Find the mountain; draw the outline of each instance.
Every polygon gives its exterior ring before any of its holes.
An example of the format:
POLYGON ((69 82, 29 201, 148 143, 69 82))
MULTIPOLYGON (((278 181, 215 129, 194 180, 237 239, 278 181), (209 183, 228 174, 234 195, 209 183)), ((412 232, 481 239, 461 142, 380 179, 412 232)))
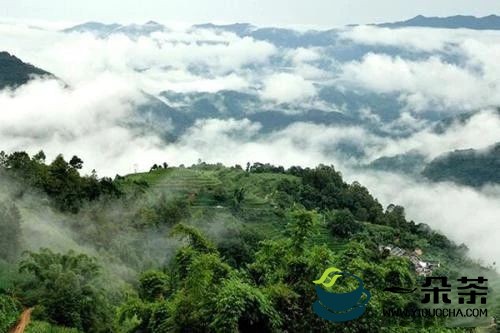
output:
POLYGON ((137 38, 141 36, 147 36, 154 32, 168 31, 169 29, 163 25, 153 21, 149 21, 144 24, 137 24, 123 25, 115 23, 110 24, 106 24, 98 22, 88 22, 65 29, 61 32, 70 33, 90 33, 98 37, 103 38, 109 37, 110 35, 117 34, 123 34, 131 38, 137 38))
MULTIPOLYGON (((240 37, 251 37, 257 40, 266 41, 275 44, 276 46, 291 47, 333 46, 337 43, 338 37, 336 30, 328 30, 324 31, 312 30, 301 32, 295 30, 271 27, 259 28, 247 23, 239 23, 223 25, 219 25, 211 23, 204 23, 191 26, 191 30, 203 29, 215 31, 217 33, 227 32, 236 34, 240 37)), ((124 34, 131 38, 137 38, 141 36, 148 36, 154 32, 170 31, 167 27, 154 21, 150 21, 144 24, 137 24, 123 25, 115 23, 110 24, 106 24, 98 22, 88 22, 61 30, 65 33, 90 33, 100 38, 106 38, 115 34, 124 34)))
POLYGON ((388 157, 384 156, 377 159, 370 163, 367 167, 376 170, 401 173, 407 174, 418 175, 422 170, 425 165, 425 157, 421 154, 414 151, 406 153, 388 157))
POLYGON ((130 37, 139 37, 145 35, 150 35, 151 33, 168 31, 169 29, 163 25, 153 21, 149 21, 146 23, 141 25, 139 24, 132 24, 120 27, 111 32, 114 34, 121 33, 126 35, 130 37))
MULTIPOLYGON (((424 51, 408 50, 404 48, 392 45, 366 45, 357 43, 346 39, 342 37, 342 31, 337 29, 300 31, 291 29, 272 27, 265 27, 259 28, 247 23, 242 23, 223 25, 218 25, 210 23, 205 24, 193 25, 190 30, 201 29, 211 30, 217 33, 226 32, 235 34, 242 38, 245 37, 250 37, 256 40, 268 42, 278 47, 287 48, 295 48, 322 47, 325 55, 332 59, 343 62, 362 59, 367 53, 384 53, 389 55, 407 57, 416 59, 425 58, 430 55, 424 51)), ((443 53, 439 55, 448 61, 454 61, 449 54, 443 53)), ((322 69, 329 69, 324 67, 328 62, 319 64, 322 69)))
POLYGON ((215 30, 221 32, 231 32, 241 37, 244 36, 248 36, 252 31, 256 30, 256 27, 250 24, 246 23, 238 23, 226 25, 218 25, 211 23, 206 23, 204 24, 193 25, 191 29, 200 29, 215 30))
POLYGON ((296 30, 272 27, 267 27, 259 28, 247 23, 241 23, 225 25, 217 25, 210 23, 204 23, 206 24, 194 25, 193 24, 192 29, 203 29, 212 30, 218 32, 229 32, 234 33, 240 37, 251 37, 257 40, 266 41, 278 46, 287 47, 300 47, 323 46, 334 46, 338 38, 336 30, 324 30, 326 31, 311 30, 303 32, 296 30))
POLYGON ((215 93, 188 93, 181 94, 169 91, 161 93, 161 97, 174 107, 161 107, 155 106, 149 109, 152 116, 156 115, 171 118, 179 134, 183 132, 197 120, 204 119, 234 119, 238 120, 247 119, 262 124, 262 132, 267 133, 282 129, 296 122, 306 122, 318 124, 337 125, 354 125, 358 119, 340 112, 319 110, 312 108, 306 108, 298 112, 293 105, 281 104, 271 108, 261 101, 257 95, 228 90, 215 93))
MULTIPOLYGON (((241 37, 251 37, 257 40, 266 41, 282 47, 325 47, 346 48, 345 42, 339 36, 339 30, 334 29, 326 30, 317 30, 299 31, 291 29, 272 27, 257 27, 248 23, 238 23, 221 25, 212 23, 205 23, 191 26, 191 30, 204 29, 214 31, 218 33, 224 32, 233 33, 241 37)), ((500 16, 492 15, 480 18, 472 16, 428 17, 420 15, 405 21, 375 24, 375 26, 391 28, 418 27, 446 28, 451 29, 463 28, 481 30, 500 30, 500 16)), ((97 22, 86 22, 61 31, 67 33, 91 33, 103 39, 115 34, 124 34, 131 38, 137 38, 141 36, 147 36, 154 32, 170 31, 167 27, 154 21, 150 21, 143 24, 133 24, 125 25, 114 23, 108 24, 97 22)), ((348 50, 349 54, 354 51, 348 50)))
POLYGON ((48 72, 29 64, 22 61, 13 55, 12 55, 7 52, 0 52, 0 90, 8 86, 12 87, 16 87, 24 84, 31 80, 35 76, 42 76, 55 77, 50 73, 48 72))
POLYGON ((284 128, 297 122, 306 123, 336 125, 353 125, 359 123, 358 119, 340 112, 319 110, 312 108, 307 108, 299 112, 291 105, 283 104, 271 108, 260 101, 259 97, 251 94, 228 90, 215 93, 204 93, 200 92, 180 93, 169 91, 162 92, 159 97, 145 95, 146 101, 136 109, 136 115, 133 119, 129 119, 128 124, 133 128, 156 133, 168 142, 174 141, 183 134, 199 120, 217 119, 226 120, 232 119, 239 120, 247 119, 261 124, 260 134, 264 135, 284 128))
MULTIPOLYGON (((402 286, 416 289, 426 275, 460 276, 464 271, 497 282, 498 274, 467 258, 467 246, 456 244, 426 225, 406 219, 403 207, 391 205, 385 210, 369 190, 357 182, 347 183, 333 166, 321 165, 315 168, 283 167, 259 163, 230 167, 202 162, 192 166, 170 167, 165 155, 148 172, 105 178, 81 175, 79 170, 84 161, 75 156, 67 162, 60 154, 53 163, 46 164, 40 153, 32 157, 23 151, 2 156, 0 186, 6 181, 19 186, 2 186, 4 194, 10 201, 0 204, 0 332, 9 332, 21 316, 22 310, 34 307, 37 312, 37 322, 29 332, 165 332, 165 327, 174 332, 339 332, 339 326, 317 317, 311 306, 317 299, 313 282, 333 263, 338 263, 363 279, 373 297, 364 318, 348 323, 348 332, 399 332, 402 326, 401 318, 384 315, 383 308, 421 310, 420 295, 397 295, 387 291, 387 287, 402 286), (64 325, 65 330, 53 329, 52 325, 64 325), (378 329, 383 321, 385 330, 378 329)), ((408 332, 443 332, 449 323, 439 316, 428 321, 408 320, 403 323, 408 332)), ((488 304, 498 304, 498 284, 490 283, 488 295, 488 304)), ((478 326, 476 317, 462 325, 478 326)), ((445 304, 435 304, 436 310, 450 308, 445 304)), ((497 316, 497 307, 491 306, 487 310, 497 316)))
POLYGON ((72 32, 80 33, 84 33, 88 32, 97 35, 102 35, 102 36, 110 34, 113 31, 123 26, 115 23, 111 24, 106 24, 98 22, 87 22, 82 24, 78 25, 62 30, 62 32, 69 33, 74 33, 72 32))
POLYGON ((500 16, 492 15, 483 17, 465 16, 460 15, 447 17, 427 17, 420 15, 409 20, 390 23, 376 24, 380 27, 394 28, 415 27, 427 27, 436 28, 457 29, 462 28, 478 30, 500 30, 500 16))
POLYGON ((496 144, 483 150, 466 149, 468 150, 459 150, 440 156, 429 163, 423 171, 423 175, 433 181, 452 181, 464 185, 478 187, 491 183, 500 184, 500 143, 496 144))

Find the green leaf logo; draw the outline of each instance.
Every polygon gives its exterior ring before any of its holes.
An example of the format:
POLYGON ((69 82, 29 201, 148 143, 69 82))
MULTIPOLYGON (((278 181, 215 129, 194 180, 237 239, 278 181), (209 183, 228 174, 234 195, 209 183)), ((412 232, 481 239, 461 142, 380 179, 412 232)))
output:
POLYGON ((337 273, 342 271, 339 268, 331 267, 327 269, 326 269, 320 278, 320 279, 313 281, 313 283, 318 285, 322 285, 327 288, 329 288, 333 286, 336 282, 338 278, 342 276, 341 274, 334 274, 333 276, 329 276, 333 273, 337 273))

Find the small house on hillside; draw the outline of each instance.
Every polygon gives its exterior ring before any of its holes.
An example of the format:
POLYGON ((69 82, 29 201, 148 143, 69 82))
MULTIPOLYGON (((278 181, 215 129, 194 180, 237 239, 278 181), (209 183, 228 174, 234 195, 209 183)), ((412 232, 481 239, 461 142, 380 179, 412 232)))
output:
POLYGON ((425 261, 421 259, 423 252, 419 247, 412 252, 407 251, 396 246, 390 245, 380 245, 378 250, 386 256, 392 256, 405 257, 409 259, 414 266, 416 274, 420 276, 427 276, 431 275, 434 269, 440 267, 440 262, 434 261, 425 261))

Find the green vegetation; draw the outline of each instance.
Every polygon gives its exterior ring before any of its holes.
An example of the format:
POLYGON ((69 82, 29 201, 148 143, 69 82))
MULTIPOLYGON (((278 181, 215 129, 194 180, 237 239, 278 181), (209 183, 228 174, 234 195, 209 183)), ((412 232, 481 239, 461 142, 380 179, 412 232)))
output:
POLYGON ((52 325, 46 322, 34 321, 26 328, 25 333, 79 333, 79 331, 73 328, 69 328, 52 325))
POLYGON ((20 312, 20 304, 11 297, 4 295, 0 295, 0 332, 6 332, 17 322, 20 312))
POLYGON ((496 184, 500 183, 500 174, 498 171, 500 168, 500 143, 481 151, 471 149, 467 150, 458 150, 448 154, 439 157, 429 163, 422 174, 433 181, 452 181, 461 184, 476 187, 480 187, 489 183, 496 184))
POLYGON ((77 255, 71 252, 63 255, 54 253, 47 249, 43 249, 38 253, 27 253, 24 259, 19 262, 19 271, 31 273, 32 277, 21 289, 26 290, 25 302, 31 306, 36 306, 38 318, 41 318, 86 332, 104 332, 111 331, 108 327, 110 320, 110 311, 106 308, 108 304, 105 299, 104 291, 96 286, 99 275, 99 267, 94 259, 82 254, 77 255))
POLYGON ((23 62, 19 59, 12 55, 6 52, 0 52, 0 90, 8 86, 12 87, 16 87, 23 84, 27 83, 34 75, 43 76, 47 76, 54 77, 49 73, 32 65, 23 62))
POLYGON ((20 248, 19 237, 21 234, 20 225, 21 219, 19 211, 15 205, 7 205, 0 202, 0 258, 8 261, 12 261, 16 259, 19 253, 20 248))
POLYGON ((80 177, 78 170, 82 168, 83 161, 74 155, 69 162, 65 161, 61 154, 49 165, 44 164, 46 156, 42 151, 32 157, 24 152, 18 152, 8 155, 0 151, 0 175, 4 174, 22 183, 23 185, 41 190, 51 197, 55 206, 63 211, 77 212, 81 206, 83 202, 95 200, 103 195, 113 196, 119 194, 111 179, 107 178, 98 179, 94 172, 91 176, 80 177))
MULTIPOLYGON (((81 176, 79 171, 83 162, 75 156, 68 163, 61 155, 48 165, 42 152, 35 156, 19 153, 0 155, 0 175, 9 182, 8 192, 9 203, 0 206, 0 228, 16 231, 4 238, 0 275, 0 298, 12 302, 10 307, 0 308, 0 325, 11 326, 21 307, 33 307, 33 322, 27 332, 120 332, 326 332, 466 332, 462 329, 447 329, 445 320, 384 317, 383 310, 412 309, 420 305, 418 294, 393 294, 382 291, 389 284, 404 287, 417 286, 421 281, 408 257, 387 256, 378 246, 392 244, 407 250, 422 249, 427 260, 440 260, 441 266, 436 273, 454 277, 467 270, 496 278, 493 272, 467 259, 465 246, 458 246, 427 226, 406 220, 403 206, 391 205, 386 209, 359 183, 346 184, 335 167, 322 165, 315 168, 285 168, 262 164, 228 167, 202 163, 189 167, 172 168, 165 164, 157 165, 148 173, 100 179, 97 175, 81 176), (361 276, 373 296, 362 318, 343 324, 334 324, 319 318, 310 307, 317 298, 313 282, 331 265, 361 276), (84 253, 46 249, 20 253, 25 247, 19 225, 32 223, 25 207, 35 206, 34 196, 59 215, 58 225, 84 253)), ((345 290, 350 286, 339 284, 339 290, 345 290)))

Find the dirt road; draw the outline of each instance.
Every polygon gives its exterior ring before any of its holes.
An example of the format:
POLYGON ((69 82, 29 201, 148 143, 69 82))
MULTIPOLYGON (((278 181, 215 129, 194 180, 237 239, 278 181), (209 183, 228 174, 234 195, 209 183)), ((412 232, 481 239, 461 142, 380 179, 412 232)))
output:
POLYGON ((9 333, 24 333, 25 330, 30 321, 31 315, 33 309, 31 308, 29 309, 25 309, 22 314, 19 321, 16 326, 11 329, 9 333))

